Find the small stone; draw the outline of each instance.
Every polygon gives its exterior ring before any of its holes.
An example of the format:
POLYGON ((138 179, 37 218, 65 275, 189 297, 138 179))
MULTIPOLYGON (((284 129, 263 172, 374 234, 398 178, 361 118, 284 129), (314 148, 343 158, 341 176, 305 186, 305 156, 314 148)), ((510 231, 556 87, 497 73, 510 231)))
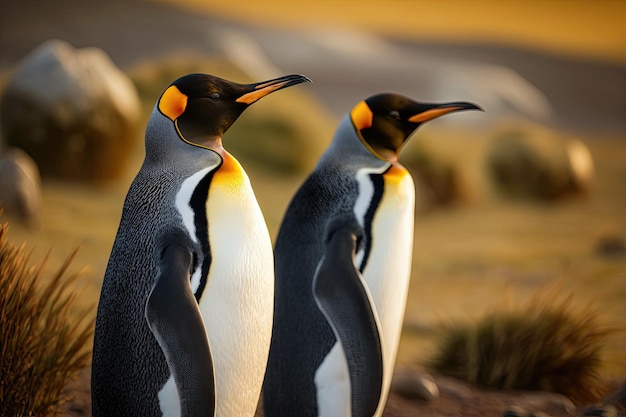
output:
POLYGON ((440 393, 444 393, 446 395, 454 398, 458 400, 468 400, 474 398, 476 394, 472 388, 466 383, 460 380, 454 378, 438 376, 437 383, 440 393))
POLYGON ((527 410, 519 406, 514 405, 507 408, 508 409, 503 412, 503 417, 530 417, 531 413, 527 410))
POLYGON ((618 415, 617 410, 615 406, 608 404, 610 405, 599 406, 595 406, 587 408, 588 409, 583 410, 583 416, 594 417, 617 417, 618 415))
POLYGON ((571 400, 562 394, 547 392, 529 392, 522 396, 519 400, 526 408, 545 412, 549 414, 559 414, 566 413, 570 415, 576 415, 576 407, 571 400))
POLYGON ((604 256, 617 256, 626 254, 626 239, 619 235, 607 235, 600 238, 596 244, 595 248, 595 252, 599 255, 604 256))
POLYGON ((12 148, 0 154, 0 210, 4 210, 7 215, 15 217, 28 226, 37 226, 39 222, 41 203, 41 180, 37 166, 30 156, 20 149, 16 148, 12 148))
POLYGON ((403 397, 410 399, 416 399, 426 401, 431 401, 440 395, 438 387, 434 380, 429 374, 417 373, 407 370, 402 370, 395 373, 392 382, 392 390, 403 397))
POLYGON ((604 399, 603 404, 614 404, 622 406, 626 406, 626 379, 619 388, 610 394, 604 399))

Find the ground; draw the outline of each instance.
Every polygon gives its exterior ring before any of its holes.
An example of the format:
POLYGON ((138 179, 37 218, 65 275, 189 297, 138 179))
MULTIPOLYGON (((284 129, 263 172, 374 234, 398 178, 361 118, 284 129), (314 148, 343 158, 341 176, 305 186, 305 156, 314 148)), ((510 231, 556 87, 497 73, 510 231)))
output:
MULTIPOLYGON (((518 391, 494 391, 482 390, 459 381, 435 375, 435 380, 439 386, 440 397, 430 401, 405 397, 392 390, 388 399, 383 417, 499 417, 512 406, 521 406, 533 411, 541 411, 552 417, 570 417, 574 414, 567 411, 579 412, 586 406, 579 403, 577 409, 567 409, 563 406, 564 397, 554 394, 540 392, 518 391)), ((90 394, 88 389, 90 373, 88 369, 80 374, 79 379, 70 384, 69 391, 73 397, 72 401, 65 406, 65 412, 58 417, 87 417, 91 416, 90 394)), ((607 393, 613 392, 620 387, 620 380, 607 380, 607 393)), ((618 409, 621 415, 626 415, 626 401, 618 409)), ((421 373, 422 371, 406 368, 405 372, 421 373)), ((263 412, 259 410, 256 417, 263 417, 263 412)))

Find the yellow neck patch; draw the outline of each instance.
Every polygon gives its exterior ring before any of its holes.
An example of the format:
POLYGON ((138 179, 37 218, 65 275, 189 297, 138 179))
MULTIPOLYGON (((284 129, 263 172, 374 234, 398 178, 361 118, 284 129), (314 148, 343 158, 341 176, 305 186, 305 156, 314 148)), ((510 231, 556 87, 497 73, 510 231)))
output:
POLYGON ((159 101, 158 107, 160 111, 172 121, 176 120, 179 116, 183 114, 187 105, 188 97, 179 90, 176 86, 172 85, 164 92, 159 101))
POLYGON ((360 130, 371 127, 373 122, 373 114, 369 107, 365 101, 361 101, 352 109, 351 113, 351 118, 357 130, 360 130))
POLYGON ((220 185, 232 190, 238 190, 245 182, 245 173, 239 162, 230 154, 225 150, 221 150, 219 153, 223 160, 221 167, 214 173, 213 182, 216 185, 220 185))

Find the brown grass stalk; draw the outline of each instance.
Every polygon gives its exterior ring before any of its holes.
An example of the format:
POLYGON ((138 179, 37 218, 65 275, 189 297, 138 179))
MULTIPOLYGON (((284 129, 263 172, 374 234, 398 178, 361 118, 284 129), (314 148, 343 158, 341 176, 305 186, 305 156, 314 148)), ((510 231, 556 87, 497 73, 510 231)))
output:
POLYGON ((25 253, 24 246, 15 247, 7 242, 6 235, 8 227, 7 223, 0 225, 0 416, 54 416, 67 399, 62 392, 69 379, 75 377, 80 370, 88 365, 91 353, 85 348, 93 333, 93 319, 87 319, 88 315, 82 315, 80 320, 73 320, 71 310, 78 295, 73 288, 79 273, 68 274, 67 270, 77 251, 70 254, 61 267, 50 277, 44 277, 45 259, 29 267, 30 254, 25 253))
POLYGON ((483 387, 502 389, 540 390, 561 393, 578 402, 594 401, 599 399, 605 388, 600 373, 603 347, 607 336, 615 331, 603 325, 597 312, 590 306, 578 310, 573 307, 572 298, 553 289, 537 293, 527 304, 490 313, 476 323, 458 323, 447 327, 442 331, 436 354, 427 365, 439 373, 467 381, 483 387))

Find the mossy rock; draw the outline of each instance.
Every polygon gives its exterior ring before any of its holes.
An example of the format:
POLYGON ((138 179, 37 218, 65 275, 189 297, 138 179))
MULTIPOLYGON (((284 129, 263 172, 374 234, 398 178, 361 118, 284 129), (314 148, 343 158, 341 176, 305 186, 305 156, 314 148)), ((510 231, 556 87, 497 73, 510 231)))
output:
POLYGON ((593 174, 593 161, 587 146, 581 141, 573 137, 557 133, 547 128, 536 126, 508 128, 495 135, 486 157, 488 174, 497 191, 503 196, 539 200, 553 200, 569 195, 578 194, 589 191, 593 174))

